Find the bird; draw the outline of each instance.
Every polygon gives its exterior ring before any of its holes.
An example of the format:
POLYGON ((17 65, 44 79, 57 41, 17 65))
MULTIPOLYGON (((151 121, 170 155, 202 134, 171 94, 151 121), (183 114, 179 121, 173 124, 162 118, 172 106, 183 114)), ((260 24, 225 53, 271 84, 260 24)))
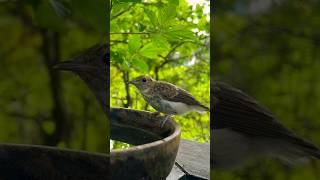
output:
POLYGON ((139 91, 142 95, 145 101, 155 109, 159 113, 163 113, 167 115, 161 124, 162 127, 166 122, 166 121, 174 115, 179 115, 184 114, 191 111, 196 111, 200 113, 204 113, 210 109, 204 105, 194 98, 190 93, 183 89, 178 87, 173 84, 163 81, 158 81, 153 79, 149 76, 141 75, 128 82, 134 85, 139 91))
POLYGON ((109 106, 108 91, 108 87, 109 81, 107 73, 109 72, 108 58, 109 48, 108 44, 98 44, 93 46, 78 56, 74 58, 69 61, 65 61, 57 64, 55 64, 53 68, 57 70, 61 70, 70 71, 80 76, 80 77, 90 89, 96 97, 105 113, 107 110, 107 106, 109 106))
POLYGON ((211 168, 215 170, 220 169, 224 170, 237 169, 246 165, 249 161, 253 161, 261 159, 267 159, 271 158, 280 160, 283 164, 292 165, 307 162, 311 159, 320 159, 320 150, 311 142, 299 137, 292 131, 285 127, 272 113, 253 98, 240 90, 222 82, 214 82, 211 87, 211 100, 213 104, 213 108, 212 112, 213 118, 210 125, 211 137, 211 168))

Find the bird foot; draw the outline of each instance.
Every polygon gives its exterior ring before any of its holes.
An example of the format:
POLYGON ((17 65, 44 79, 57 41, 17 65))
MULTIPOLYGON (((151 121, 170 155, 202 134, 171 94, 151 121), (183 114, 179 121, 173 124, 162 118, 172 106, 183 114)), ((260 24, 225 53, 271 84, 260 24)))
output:
POLYGON ((163 127, 167 121, 168 120, 173 116, 170 115, 166 115, 166 116, 162 122, 161 121, 161 126, 159 127, 163 128, 163 127))
POLYGON ((160 114, 160 112, 152 112, 152 116, 158 117, 160 114))

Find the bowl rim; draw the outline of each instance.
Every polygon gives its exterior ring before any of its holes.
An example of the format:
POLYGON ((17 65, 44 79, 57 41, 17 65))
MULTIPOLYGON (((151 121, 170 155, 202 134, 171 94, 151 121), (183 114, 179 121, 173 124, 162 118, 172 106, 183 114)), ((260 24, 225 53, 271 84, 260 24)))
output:
MULTIPOLYGON (((152 142, 144 144, 138 145, 124 149, 120 149, 110 150, 110 156, 111 158, 113 154, 114 155, 125 153, 134 152, 145 149, 147 148, 147 149, 158 146, 158 145, 170 142, 171 141, 181 134, 181 126, 171 118, 165 123, 169 123, 169 124, 174 127, 174 131, 168 136, 162 139, 152 142)), ((142 110, 129 109, 132 110, 147 113, 151 113, 153 112, 142 110)), ((129 108, 115 108, 118 109, 127 109, 129 108)))

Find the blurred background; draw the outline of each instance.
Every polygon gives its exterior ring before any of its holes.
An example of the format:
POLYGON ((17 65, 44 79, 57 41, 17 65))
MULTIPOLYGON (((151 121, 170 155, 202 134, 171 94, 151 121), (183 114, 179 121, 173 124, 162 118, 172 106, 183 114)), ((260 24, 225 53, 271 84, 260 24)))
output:
MULTIPOLYGON (((155 110, 145 102, 135 87, 129 86, 126 82, 140 75, 148 75, 157 80, 167 81, 187 90, 205 105, 209 106, 209 89, 210 85, 209 72, 210 74, 209 55, 209 30, 210 14, 209 1, 173 0, 169 1, 157 0, 148 0, 137 3, 132 1, 128 2, 112 1, 110 39, 111 44, 110 49, 111 62, 110 73, 110 107, 122 107, 156 112, 155 110)), ((175 116, 174 118, 182 127, 182 138, 204 142, 209 142, 209 112, 203 115, 195 113, 191 113, 181 116, 175 116)), ((117 141, 111 141, 110 149, 123 148, 127 146, 117 141)))
POLYGON ((106 138, 107 134, 106 123, 106 118, 95 98, 78 76, 68 72, 56 72, 51 67, 58 62, 67 60, 78 55, 83 51, 95 44, 104 42, 106 38, 106 0, 100 0, 88 1, 83 0, 0 0, 0 37, 1 41, 0 48, 0 128, 0 143, 11 143, 38 144, 85 150, 95 152, 107 152, 106 138))
MULTIPOLYGON (((262 104, 266 106, 284 125, 303 137, 311 141, 320 147, 320 121, 319 117, 320 103, 320 36, 319 32, 320 26, 320 2, 311 0, 298 1, 280 0, 245 0, 241 1, 231 0, 221 0, 214 3, 214 13, 211 25, 213 31, 212 38, 214 46, 212 50, 214 79, 226 82, 254 97, 262 104)), ((285 166, 271 160, 267 160, 250 164, 244 168, 230 172, 216 172, 211 174, 213 179, 225 180, 229 179, 236 180, 260 180, 281 180, 304 179, 313 180, 320 179, 320 161, 313 161, 309 164, 291 167, 285 166)))

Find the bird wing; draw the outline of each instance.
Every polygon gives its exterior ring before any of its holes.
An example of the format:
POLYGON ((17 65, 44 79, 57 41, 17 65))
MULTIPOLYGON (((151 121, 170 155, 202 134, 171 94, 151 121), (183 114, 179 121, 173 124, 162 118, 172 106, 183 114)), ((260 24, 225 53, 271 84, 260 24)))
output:
POLYGON ((228 128, 238 132, 242 132, 242 133, 252 137, 266 137, 289 140, 291 142, 302 146, 310 150, 314 150, 319 151, 313 144, 297 137, 294 133, 286 128, 276 120, 276 118, 264 107, 260 105, 257 101, 245 94, 239 90, 232 87, 226 84, 218 82, 215 82, 212 87, 211 91, 212 95, 211 95, 214 106, 213 109, 213 120, 211 129, 217 129, 228 128))
POLYGON ((156 90, 162 99, 175 102, 183 102, 188 105, 192 105, 204 107, 202 108, 209 110, 209 108, 200 103, 200 102, 193 97, 190 93, 185 90, 175 86, 175 85, 165 82, 159 81, 156 85, 156 90))

